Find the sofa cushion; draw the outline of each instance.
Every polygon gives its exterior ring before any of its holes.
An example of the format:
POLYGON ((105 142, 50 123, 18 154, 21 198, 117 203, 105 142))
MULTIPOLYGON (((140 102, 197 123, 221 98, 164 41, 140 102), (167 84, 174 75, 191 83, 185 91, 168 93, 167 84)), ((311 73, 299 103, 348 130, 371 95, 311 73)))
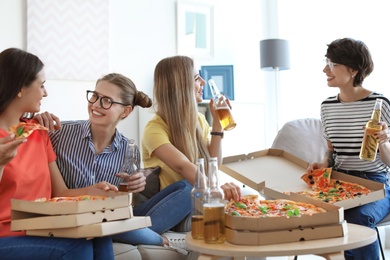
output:
POLYGON ((327 143, 323 135, 322 124, 320 119, 310 118, 303 119, 299 119, 290 121, 284 124, 282 128, 279 131, 273 142, 272 148, 281 149, 309 163, 321 161, 323 158, 327 149, 327 143))
POLYGON ((146 178, 146 184, 145 189, 141 192, 139 193, 141 194, 148 199, 152 197, 157 193, 158 193, 160 189, 160 185, 159 176, 161 168, 160 167, 156 167, 154 168, 146 168, 144 172, 144 174, 146 178))
POLYGON ((114 242, 113 244, 114 254, 115 260, 130 260, 128 259, 137 260, 142 260, 141 254, 135 246, 127 244, 119 243, 114 242))

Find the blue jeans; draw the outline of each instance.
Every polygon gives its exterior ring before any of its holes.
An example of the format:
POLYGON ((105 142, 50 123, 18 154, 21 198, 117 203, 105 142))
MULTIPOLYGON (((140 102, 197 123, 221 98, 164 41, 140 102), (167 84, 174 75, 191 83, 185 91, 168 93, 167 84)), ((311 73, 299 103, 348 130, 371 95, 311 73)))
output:
POLYGON ((119 234, 113 236, 113 240, 117 242, 126 243, 134 245, 142 244, 153 245, 163 245, 163 240, 160 234, 164 233, 175 226, 191 212, 191 193, 192 187, 187 180, 181 180, 166 187, 151 198, 142 204, 134 207, 133 212, 135 216, 150 216, 152 222, 152 226, 119 234))
MULTIPOLYGON (((376 224, 379 222, 390 213, 390 190, 388 182, 388 177, 386 172, 365 174, 364 172, 350 172, 341 170, 337 170, 342 172, 366 179, 386 184, 385 185, 386 198, 376 201, 357 207, 345 210, 344 215, 345 219, 348 223, 352 223, 361 225, 366 226, 371 228, 375 228, 376 224)), ((375 242, 369 245, 359 248, 352 250, 345 251, 345 259, 348 260, 368 260, 366 259, 375 260, 379 260, 380 258, 379 242, 375 240, 375 242)))
POLYGON ((110 259, 114 259, 114 255, 111 237, 96 238, 91 240, 83 239, 77 239, 49 237, 21 236, 15 236, 11 237, 0 237, 0 259, 9 260, 13 259, 18 260, 37 260, 44 259, 63 260, 84 259, 88 260, 97 259, 101 260, 110 259))

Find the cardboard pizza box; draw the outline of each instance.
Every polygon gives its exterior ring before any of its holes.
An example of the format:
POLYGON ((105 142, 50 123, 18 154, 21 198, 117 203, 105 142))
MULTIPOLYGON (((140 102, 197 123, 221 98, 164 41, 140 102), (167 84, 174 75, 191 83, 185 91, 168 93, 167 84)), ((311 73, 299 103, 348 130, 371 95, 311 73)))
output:
POLYGON ((264 245, 286 243, 312 240, 328 238, 341 237, 345 236, 348 232, 347 222, 343 221, 342 223, 331 225, 322 226, 318 226, 311 228, 300 228, 287 230, 271 231, 267 231, 257 232, 242 230, 234 230, 229 228, 225 228, 226 241, 233 244, 242 245, 264 245))
MULTIPOLYGON (((260 192, 270 197, 289 198, 284 192, 302 191, 310 189, 306 183, 300 178, 305 172, 309 164, 285 151, 278 149, 267 149, 261 151, 223 158, 223 162, 220 166, 220 170, 260 192)), ((372 190, 368 195, 363 195, 357 198, 342 201, 334 203, 334 205, 348 209, 375 201, 385 197, 384 184, 379 183, 372 181, 333 171, 332 172, 332 178, 337 178, 341 180, 358 183, 372 190)))
POLYGON ((122 208, 110 209, 102 211, 90 212, 77 214, 57 215, 45 215, 27 212, 18 211, 14 210, 11 211, 11 231, 26 230, 32 230, 54 228, 65 228, 76 227, 85 225, 105 222, 117 220, 127 219, 133 217, 132 206, 122 208))
MULTIPOLYGON (((260 231, 273 231, 308 228, 313 228, 319 226, 332 225, 336 225, 344 221, 344 211, 341 207, 315 200, 302 196, 293 194, 287 199, 299 202, 309 203, 322 208, 326 210, 326 212, 309 215, 303 215, 299 217, 272 217, 264 218, 248 217, 225 215, 225 226, 233 230, 260 231)), ((281 197, 277 193, 275 199, 279 199, 281 197)))
POLYGON ((149 216, 143 217, 137 216, 124 220, 112 221, 69 228, 53 228, 49 229, 29 230, 26 231, 26 235, 35 236, 55 237, 74 238, 89 238, 106 236, 111 235, 142 228, 151 226, 151 220, 149 216))
POLYGON ((25 200, 11 199, 11 209, 13 210, 32 213, 49 215, 72 214, 77 214, 81 213, 101 211, 118 208, 128 207, 131 205, 132 197, 131 193, 122 192, 118 192, 108 191, 105 199, 77 201, 51 202, 27 201, 25 200))

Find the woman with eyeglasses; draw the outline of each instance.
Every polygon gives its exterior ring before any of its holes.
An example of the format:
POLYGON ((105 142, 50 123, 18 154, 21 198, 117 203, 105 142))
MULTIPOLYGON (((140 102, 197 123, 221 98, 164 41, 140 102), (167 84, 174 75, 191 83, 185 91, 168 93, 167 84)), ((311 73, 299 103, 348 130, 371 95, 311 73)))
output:
MULTIPOLYGON (((385 184, 386 198, 350 209, 345 210, 344 216, 348 223, 353 223, 373 228, 385 217, 390 213, 390 191, 388 183, 388 179, 390 160, 390 135, 388 127, 390 120, 390 101, 383 95, 363 87, 363 81, 373 71, 374 65, 368 48, 363 42, 349 38, 343 38, 334 41, 328 45, 326 56, 326 65, 323 71, 326 75, 328 87, 338 87, 339 93, 335 96, 329 97, 321 103, 321 116, 324 132, 328 145, 328 149, 322 161, 310 164, 308 170, 331 167, 337 171, 371 180, 385 184), (379 143, 379 153, 374 161, 360 160, 359 155, 364 133, 364 127, 371 117, 375 102, 378 98, 383 100, 381 118, 382 130, 376 133, 376 138, 379 143)), ((345 259, 362 259, 379 260, 379 243, 377 241, 370 245, 356 249, 345 251, 345 259)))
POLYGON ((103 182, 79 189, 69 189, 64 182, 55 160, 56 156, 53 150, 47 131, 34 131, 26 138, 16 138, 8 133, 8 129, 22 121, 29 122, 29 118, 24 117, 26 111, 33 113, 39 112, 42 98, 46 97, 44 65, 38 57, 25 51, 13 47, 0 52, 0 206, 0 259, 114 259, 112 243, 110 237, 95 238, 90 240, 47 237, 26 236, 24 231, 11 231, 11 198, 32 201, 43 198, 49 199, 53 197, 87 195, 85 194, 100 195, 107 195, 106 190, 118 190, 115 186, 103 182))
MULTIPOLYGON (((180 253, 187 254, 187 250, 182 250, 164 233, 172 228, 184 218, 187 212, 180 209, 175 211, 171 210, 173 206, 181 205, 185 197, 181 195, 191 192, 192 187, 186 183, 180 182, 170 186, 156 194, 151 192, 148 198, 143 197, 139 193, 147 187, 143 171, 135 172, 129 176, 122 172, 122 164, 125 159, 127 145, 130 141, 116 129, 119 122, 128 117, 136 106, 146 108, 152 105, 151 99, 142 91, 138 91, 134 83, 128 78, 123 75, 115 73, 110 73, 97 80, 95 90, 88 90, 86 96, 88 103, 89 120, 67 121, 60 122, 57 117, 47 112, 36 117, 39 122, 53 130, 49 134, 55 151, 57 155, 57 162, 67 186, 73 188, 85 187, 101 181, 105 181, 118 187, 124 174, 128 191, 136 195, 136 203, 133 209, 134 216, 150 216, 152 223, 151 227, 118 234, 112 237, 114 241, 136 245, 143 244, 169 247, 176 250, 180 253), (141 202, 137 200, 142 197, 141 202)), ((140 152, 137 145, 133 153, 136 168, 140 169, 140 152)))

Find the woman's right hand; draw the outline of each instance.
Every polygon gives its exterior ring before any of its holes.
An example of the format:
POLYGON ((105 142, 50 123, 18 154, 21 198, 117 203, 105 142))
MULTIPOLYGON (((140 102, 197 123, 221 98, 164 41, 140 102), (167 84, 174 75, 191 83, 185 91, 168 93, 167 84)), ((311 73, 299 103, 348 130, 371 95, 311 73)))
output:
POLYGON ((13 134, 0 139, 0 166, 3 166, 9 162, 16 156, 19 145, 27 141, 27 140, 28 139, 24 138, 15 139, 15 137, 13 134))
POLYGON ((43 126, 47 127, 50 131, 59 130, 61 127, 60 119, 56 116, 53 114, 46 111, 46 112, 38 114, 35 115, 34 118, 36 120, 43 126))
POLYGON ((316 162, 309 164, 309 165, 306 171, 307 172, 311 172, 316 169, 326 168, 327 166, 322 163, 318 162, 316 162))

